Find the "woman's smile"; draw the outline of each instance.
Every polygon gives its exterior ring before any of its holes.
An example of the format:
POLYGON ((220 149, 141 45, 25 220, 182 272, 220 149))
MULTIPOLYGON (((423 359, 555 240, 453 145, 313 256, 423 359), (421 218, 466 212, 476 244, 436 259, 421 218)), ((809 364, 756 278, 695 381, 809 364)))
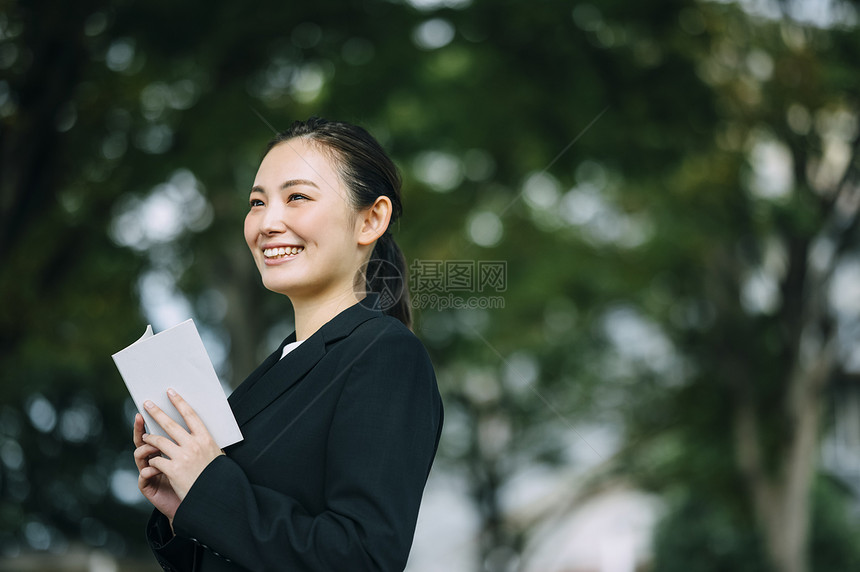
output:
POLYGON ((264 263, 268 266, 280 264, 295 259, 297 255, 304 251, 304 246, 298 245, 270 245, 262 248, 264 263))

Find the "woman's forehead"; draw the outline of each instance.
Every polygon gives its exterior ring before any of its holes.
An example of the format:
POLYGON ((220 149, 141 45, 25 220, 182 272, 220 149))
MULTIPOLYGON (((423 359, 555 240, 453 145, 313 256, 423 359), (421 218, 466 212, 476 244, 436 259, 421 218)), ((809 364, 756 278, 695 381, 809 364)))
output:
POLYGON ((255 185, 279 185, 288 180, 306 180, 314 182, 320 189, 333 188, 337 189, 339 185, 336 169, 330 154, 322 152, 317 145, 311 144, 301 139, 292 139, 278 144, 269 151, 262 161, 255 180, 255 185))

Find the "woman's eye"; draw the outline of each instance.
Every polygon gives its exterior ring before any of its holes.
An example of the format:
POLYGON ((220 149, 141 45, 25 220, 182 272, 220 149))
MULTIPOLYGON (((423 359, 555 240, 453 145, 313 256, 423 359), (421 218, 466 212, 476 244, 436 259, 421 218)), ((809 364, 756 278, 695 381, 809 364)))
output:
POLYGON ((250 207, 260 206, 264 205, 263 201, 259 199, 251 199, 250 202, 250 207))
POLYGON ((299 199, 307 199, 309 198, 304 195, 296 193, 293 194, 292 193, 288 199, 288 202, 292 202, 299 199))

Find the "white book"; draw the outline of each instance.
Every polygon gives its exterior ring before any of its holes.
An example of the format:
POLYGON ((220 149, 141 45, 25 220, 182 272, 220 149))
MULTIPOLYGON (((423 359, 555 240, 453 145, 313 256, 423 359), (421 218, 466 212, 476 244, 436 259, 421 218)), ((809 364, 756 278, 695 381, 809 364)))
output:
POLYGON ((143 403, 149 399, 187 430, 182 417, 171 403, 166 392, 172 387, 197 413, 220 448, 242 441, 243 437, 194 323, 190 319, 155 335, 150 324, 140 339, 112 356, 138 410, 143 416, 149 433, 166 436, 165 432, 144 409, 143 403))

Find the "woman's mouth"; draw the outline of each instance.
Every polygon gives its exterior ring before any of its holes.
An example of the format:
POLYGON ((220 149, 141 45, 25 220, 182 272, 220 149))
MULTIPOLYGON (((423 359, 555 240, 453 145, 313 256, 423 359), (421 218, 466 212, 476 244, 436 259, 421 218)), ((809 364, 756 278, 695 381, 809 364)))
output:
POLYGON ((304 250, 304 246, 288 246, 286 247, 276 247, 263 249, 263 254, 266 260, 276 260, 296 255, 304 250))

